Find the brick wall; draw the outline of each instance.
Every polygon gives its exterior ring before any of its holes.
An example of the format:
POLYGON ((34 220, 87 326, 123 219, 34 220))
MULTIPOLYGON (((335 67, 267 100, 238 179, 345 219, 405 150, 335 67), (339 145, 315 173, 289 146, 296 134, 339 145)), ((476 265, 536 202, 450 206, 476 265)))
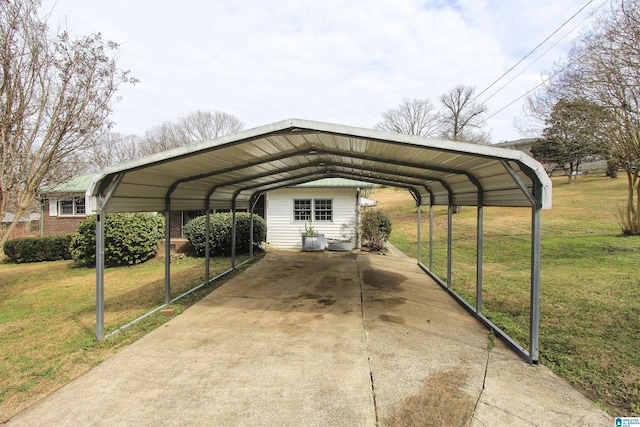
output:
POLYGON ((76 232, 80 222, 86 218, 85 216, 50 216, 48 209, 45 209, 43 220, 44 221, 43 228, 44 228, 43 232, 44 236, 50 236, 72 234, 76 232))

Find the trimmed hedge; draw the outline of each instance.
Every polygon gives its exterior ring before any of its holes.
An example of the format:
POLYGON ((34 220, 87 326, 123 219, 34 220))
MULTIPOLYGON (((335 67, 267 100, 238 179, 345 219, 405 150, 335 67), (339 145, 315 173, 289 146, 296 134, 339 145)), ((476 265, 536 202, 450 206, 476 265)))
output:
POLYGON ((26 263, 47 261, 66 260, 72 259, 69 247, 71 240, 71 235, 64 235, 62 236, 40 237, 30 237, 13 239, 6 242, 3 249, 5 254, 10 262, 19 263, 26 263))
MULTIPOLYGON (((163 238, 164 220, 163 215, 156 215, 149 213, 118 213, 105 215, 105 267, 139 264, 148 260, 156 255, 159 242, 163 238)), ((81 265, 92 267, 96 265, 96 215, 91 215, 81 222, 76 233, 72 237, 70 246, 72 258, 81 265)))
POLYGON ((365 246, 374 251, 380 251, 385 249, 385 244, 392 230, 392 224, 391 219, 388 214, 380 210, 365 210, 361 219, 361 227, 362 238, 365 242, 364 246, 365 246))
MULTIPOLYGON (((231 251, 232 227, 232 213, 218 213, 210 215, 210 249, 211 255, 218 255, 229 254, 231 251)), ((184 226, 184 234, 195 253, 200 256, 205 256, 206 216, 202 215, 191 220, 184 226)), ((250 232, 250 214, 245 212, 236 213, 236 253, 249 252, 250 232)), ((266 237, 266 222, 259 215, 254 215, 253 233, 254 239, 254 246, 258 246, 260 242, 264 241, 266 237)))

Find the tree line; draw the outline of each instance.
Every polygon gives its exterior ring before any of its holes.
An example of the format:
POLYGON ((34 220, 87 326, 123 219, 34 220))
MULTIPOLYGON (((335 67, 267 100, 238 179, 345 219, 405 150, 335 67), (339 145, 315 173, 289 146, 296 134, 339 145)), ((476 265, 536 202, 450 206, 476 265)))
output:
POLYGON ((490 132, 484 130, 484 114, 487 110, 486 104, 476 102, 474 98, 475 88, 470 86, 459 85, 439 97, 440 109, 436 108, 430 100, 425 98, 403 99, 399 106, 385 111, 382 115, 382 120, 375 125, 375 129, 391 132, 428 137, 435 137, 449 140, 483 144, 489 144, 491 140, 490 132))
POLYGON ((214 111, 196 110, 181 117, 175 121, 166 121, 147 130, 142 137, 135 135, 126 135, 116 132, 106 131, 95 137, 87 157, 89 161, 87 166, 89 170, 96 170, 178 147, 197 143, 217 138, 226 135, 235 133, 243 129, 243 123, 233 115, 222 111, 214 111))

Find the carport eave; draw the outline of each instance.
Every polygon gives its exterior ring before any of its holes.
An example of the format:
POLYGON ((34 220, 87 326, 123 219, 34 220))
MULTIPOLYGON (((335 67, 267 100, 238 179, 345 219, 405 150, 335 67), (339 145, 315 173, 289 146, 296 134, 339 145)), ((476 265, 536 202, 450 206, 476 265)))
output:
MULTIPOLYGON (((295 119, 288 120, 268 125, 187 147, 183 147, 158 154, 113 168, 108 168, 95 177, 88 191, 91 200, 90 209, 95 212, 101 182, 119 174, 128 174, 184 158, 209 153, 216 150, 230 147, 245 143, 255 143, 256 140, 273 138, 275 136, 291 138, 290 143, 297 147, 295 152, 281 154, 281 158, 304 155, 314 151, 327 153, 347 159, 357 159, 380 163, 386 160, 361 154, 347 152, 343 146, 341 152, 327 142, 322 147, 316 140, 312 141, 306 135, 319 134, 334 142, 335 138, 349 138, 349 144, 355 144, 362 150, 366 145, 375 142, 379 144, 390 144, 397 148, 402 146, 451 153, 453 157, 468 156, 480 157, 490 160, 500 159, 516 162, 529 178, 534 177, 542 186, 542 208, 548 208, 551 204, 551 184, 549 178, 539 164, 523 153, 512 150, 456 142, 422 138, 408 135, 392 134, 373 130, 295 119), (305 135, 301 140, 294 140, 297 135, 305 135)), ((444 168, 432 165, 412 164, 394 159, 387 159, 399 167, 403 165, 413 168, 420 167, 437 171, 449 171, 455 174, 464 174, 478 188, 478 180, 474 182, 475 174, 451 168, 444 168)), ((211 176, 215 171, 198 170, 196 174, 180 177, 167 184, 167 189, 178 181, 184 182, 202 175, 211 176)), ((257 158, 254 164, 268 161, 274 158, 257 158)))

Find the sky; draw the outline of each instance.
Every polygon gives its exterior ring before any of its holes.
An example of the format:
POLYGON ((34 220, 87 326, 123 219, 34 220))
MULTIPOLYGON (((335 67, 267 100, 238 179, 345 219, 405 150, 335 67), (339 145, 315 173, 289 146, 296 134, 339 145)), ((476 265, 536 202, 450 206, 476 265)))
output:
POLYGON ((45 0, 42 7, 52 12, 48 24, 53 28, 65 27, 77 36, 97 32, 120 45, 117 64, 139 80, 138 84, 120 86, 119 101, 114 106, 114 131, 142 136, 146 130, 165 121, 173 121, 195 110, 218 110, 235 115, 247 129, 291 118, 305 119, 368 128, 374 127, 386 110, 397 107, 404 98, 426 98, 438 107, 440 96, 460 84, 475 87, 478 94, 537 46, 584 6, 584 10, 510 74, 477 99, 486 102, 488 112, 485 130, 490 131, 494 143, 524 137, 513 124, 522 114, 523 99, 498 113, 498 111, 539 84, 545 72, 550 72, 555 62, 562 61, 579 30, 590 22, 589 13, 606 3, 601 0, 358 0, 343 1, 329 0, 45 0), (520 72, 516 78, 496 94, 492 94, 520 72))

